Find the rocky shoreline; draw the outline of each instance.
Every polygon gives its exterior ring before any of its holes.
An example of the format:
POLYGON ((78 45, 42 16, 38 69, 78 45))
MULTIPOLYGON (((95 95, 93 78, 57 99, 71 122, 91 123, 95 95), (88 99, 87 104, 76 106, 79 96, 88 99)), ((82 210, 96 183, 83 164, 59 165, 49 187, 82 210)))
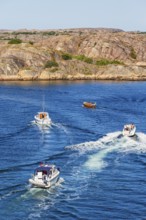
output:
POLYGON ((124 67, 118 66, 110 66, 103 70, 100 69, 97 73, 86 75, 81 73, 71 74, 66 74, 59 72, 57 72, 53 74, 47 71, 40 72, 42 73, 38 75, 35 72, 27 70, 23 70, 19 72, 19 75, 1 75, 0 77, 0 81, 32 81, 51 80, 49 81, 56 80, 106 80, 129 81, 145 81, 146 79, 146 68, 139 67, 135 66, 124 67))
POLYGON ((146 80, 146 33, 125 32, 121 30, 109 29, 71 29, 73 30, 31 31, 14 31, 16 32, 8 31, 0 31, 0 81, 25 81, 32 80, 30 81, 43 80, 128 80, 135 81, 146 80))

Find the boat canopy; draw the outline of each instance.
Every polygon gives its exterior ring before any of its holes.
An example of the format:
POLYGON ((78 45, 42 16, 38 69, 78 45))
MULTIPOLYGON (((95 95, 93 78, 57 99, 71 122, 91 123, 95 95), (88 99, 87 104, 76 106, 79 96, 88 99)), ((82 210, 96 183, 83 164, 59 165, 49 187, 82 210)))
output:
POLYGON ((37 168, 36 168, 35 172, 44 172, 44 171, 48 173, 50 172, 50 170, 54 167, 52 166, 41 166, 37 168))

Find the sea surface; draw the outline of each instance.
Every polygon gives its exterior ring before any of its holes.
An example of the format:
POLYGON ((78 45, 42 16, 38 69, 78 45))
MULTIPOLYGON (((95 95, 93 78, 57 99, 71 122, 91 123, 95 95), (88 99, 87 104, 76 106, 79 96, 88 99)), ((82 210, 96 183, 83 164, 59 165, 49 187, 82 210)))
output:
POLYGON ((1 82, 0 85, 0 220, 92 220, 119 220, 123 219, 128 220, 142 220, 146 219, 146 82, 113 82, 87 81, 71 82, 60 82, 8 82, 1 82), (60 178, 57 184, 49 189, 44 189, 32 188, 27 179, 29 179, 40 162, 44 162, 56 164, 61 170, 60 178), (34 117, 37 112, 43 110, 48 111, 52 121, 52 126, 49 128, 42 128, 33 123, 34 117), (132 138, 122 136, 123 125, 128 123, 133 123, 137 126, 136 136, 132 138), (82 106, 84 101, 96 102, 98 108, 94 109, 87 109, 82 106))

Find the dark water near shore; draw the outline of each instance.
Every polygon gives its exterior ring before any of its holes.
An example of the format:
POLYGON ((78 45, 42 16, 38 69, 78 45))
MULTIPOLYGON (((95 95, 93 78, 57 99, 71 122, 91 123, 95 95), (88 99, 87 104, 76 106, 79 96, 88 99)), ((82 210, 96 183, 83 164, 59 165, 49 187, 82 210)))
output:
POLYGON ((0 220, 10 219, 11 220, 41 219, 46 220, 51 219, 84 220, 131 219, 129 220, 142 219, 146 219, 146 107, 146 82, 123 82, 119 83, 111 82, 93 82, 31 83, 0 83, 0 220), (51 188, 46 190, 33 188, 28 184, 28 180, 36 167, 40 161, 44 161, 54 163, 61 168, 61 173, 59 182, 51 188), (32 123, 34 116, 37 112, 42 110, 43 100, 45 96, 45 110, 49 112, 54 125, 49 129, 41 129, 32 123), (137 136, 133 138, 122 137, 121 132, 124 124, 134 122, 137 128, 137 136), (82 107, 83 101, 97 102, 97 109, 86 109, 82 107))

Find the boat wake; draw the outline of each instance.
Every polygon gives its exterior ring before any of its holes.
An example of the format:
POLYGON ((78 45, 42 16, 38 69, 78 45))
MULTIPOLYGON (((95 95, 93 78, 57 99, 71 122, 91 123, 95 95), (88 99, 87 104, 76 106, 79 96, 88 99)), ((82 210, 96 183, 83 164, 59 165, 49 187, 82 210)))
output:
POLYGON ((69 133, 68 129, 63 125, 60 123, 53 123, 52 126, 56 127, 61 130, 66 134, 68 135, 69 133))
POLYGON ((45 134, 50 133, 50 129, 52 128, 52 124, 49 125, 51 126, 41 125, 40 125, 34 121, 31 121, 31 125, 36 125, 34 126, 38 127, 39 131, 42 133, 47 133, 45 134))
POLYGON ((131 138, 121 135, 121 132, 113 132, 115 133, 110 133, 96 141, 88 142, 83 143, 66 147, 66 149, 71 150, 78 151, 80 155, 89 153, 88 154, 87 159, 83 165, 86 168, 92 170, 100 171, 108 165, 106 161, 105 160, 108 155, 109 154, 113 152, 124 153, 135 153, 137 154, 142 153, 146 153, 146 134, 138 132, 136 136, 131 138))
POLYGON ((69 133, 68 129, 63 125, 59 123, 55 123, 51 122, 51 124, 49 126, 45 125, 43 125, 43 126, 37 123, 36 122, 35 120, 31 121, 30 125, 31 124, 32 125, 37 125, 38 127, 41 131, 45 131, 46 129, 46 131, 53 128, 56 128, 63 131, 64 133, 68 135, 69 133))
POLYGON ((51 197, 51 195, 55 196, 56 195, 52 192, 55 190, 56 191, 58 187, 62 187, 62 182, 63 184, 64 180, 61 176, 56 183, 49 188, 48 189, 33 187, 32 188, 31 184, 28 184, 26 188, 26 192, 20 196, 22 197, 20 198, 26 199, 34 197, 35 198, 42 200, 42 198, 47 199, 48 199, 48 195, 50 195, 51 197))

